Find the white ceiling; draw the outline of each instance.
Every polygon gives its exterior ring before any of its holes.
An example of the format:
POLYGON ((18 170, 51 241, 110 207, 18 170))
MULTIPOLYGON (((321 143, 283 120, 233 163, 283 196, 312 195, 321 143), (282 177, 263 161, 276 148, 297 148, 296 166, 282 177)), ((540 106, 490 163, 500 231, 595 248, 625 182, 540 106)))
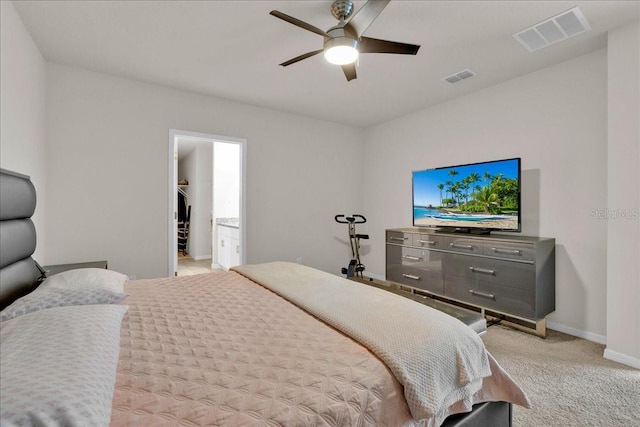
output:
MULTIPOLYGON (((640 3, 636 1, 392 1, 367 30, 365 36, 422 45, 417 55, 363 54, 360 59, 357 79, 347 83, 340 67, 329 64, 319 55, 285 68, 277 64, 303 53, 322 48, 322 37, 269 15, 274 8, 325 30, 337 23, 328 10, 333 1, 70 1, 14 1, 15 7, 46 60, 270 108, 363 127, 389 120, 604 47, 607 31, 639 19, 640 3), (531 54, 513 38, 512 34, 578 5, 593 30, 531 54), (455 85, 444 84, 440 79, 469 67, 479 75, 455 85)), ((356 10, 365 2, 355 1, 356 10)))

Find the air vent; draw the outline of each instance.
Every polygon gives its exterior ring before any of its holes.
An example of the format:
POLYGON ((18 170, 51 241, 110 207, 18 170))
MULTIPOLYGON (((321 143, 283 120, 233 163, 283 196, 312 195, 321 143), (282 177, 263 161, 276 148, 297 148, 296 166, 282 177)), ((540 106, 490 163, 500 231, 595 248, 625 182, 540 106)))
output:
POLYGON ((469 69, 465 69, 452 75, 442 78, 442 80, 450 84, 454 84, 466 79, 476 76, 477 73, 469 69))
POLYGON ((586 19, 578 7, 575 7, 526 29, 513 35, 525 48, 527 48, 531 53, 548 46, 578 35, 591 29, 586 19))

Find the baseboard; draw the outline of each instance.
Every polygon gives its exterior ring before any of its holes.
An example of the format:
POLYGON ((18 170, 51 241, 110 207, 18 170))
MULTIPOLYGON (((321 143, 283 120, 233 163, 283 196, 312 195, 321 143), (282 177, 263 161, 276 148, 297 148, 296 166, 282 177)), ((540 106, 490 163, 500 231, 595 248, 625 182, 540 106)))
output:
POLYGON ((609 349, 605 349, 603 357, 606 359, 626 365, 636 369, 640 369, 640 359, 629 356, 609 349))
POLYGON ((554 330, 591 341, 601 344, 606 345, 606 336, 601 335, 597 334, 571 327, 561 324, 547 321, 547 328, 554 330))
POLYGON ((209 254, 210 255, 195 255, 195 256, 190 254, 191 257, 196 261, 204 260, 206 259, 210 259, 213 257, 209 254))
POLYGON ((377 280, 385 281, 386 279, 384 275, 372 274, 369 273, 365 271, 365 276, 373 278, 377 280))
MULTIPOLYGON (((605 345, 607 341, 606 336, 596 334, 553 322, 547 322, 547 328, 581 338, 594 342, 605 345)), ((640 369, 640 359, 629 356, 609 349, 604 350, 603 358, 629 366, 636 369, 640 369)))

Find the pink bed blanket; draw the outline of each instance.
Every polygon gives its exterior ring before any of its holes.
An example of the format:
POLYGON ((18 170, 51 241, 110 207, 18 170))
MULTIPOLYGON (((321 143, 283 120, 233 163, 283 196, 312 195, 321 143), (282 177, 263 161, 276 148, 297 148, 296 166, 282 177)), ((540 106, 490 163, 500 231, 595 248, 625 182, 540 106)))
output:
MULTIPOLYGON (((124 318, 121 333, 121 348, 114 395, 111 425, 159 426, 164 425, 223 426, 266 425, 279 426, 437 426, 447 414, 469 411, 471 403, 502 400, 528 406, 527 398, 487 352, 478 374, 483 378, 454 402, 438 402, 436 413, 413 417, 406 397, 409 378, 397 374, 398 367, 374 345, 360 332, 341 331, 338 324, 331 323, 331 314, 312 313, 315 308, 303 301, 287 301, 281 289, 268 289, 314 282, 317 270, 301 271, 294 265, 271 263, 249 273, 245 267, 242 273, 266 283, 258 284, 236 272, 217 272, 203 275, 133 281, 126 284, 128 311, 124 318), (277 277, 278 287, 256 276, 264 275, 297 276, 292 282, 277 277)), ((338 292, 330 286, 352 284, 369 290, 383 292, 375 298, 396 297, 391 294, 318 271, 326 290, 354 307, 367 305, 347 294, 338 292)), ((296 292, 312 295, 311 300, 317 300, 318 292, 296 292)), ((408 400, 423 399, 420 390, 408 400)), ((378 326, 386 316, 377 312, 378 326)), ((428 408, 435 403, 417 403, 428 408)), ((457 380, 469 384, 470 378, 457 380)), ((440 362, 426 361, 425 366, 440 362)))
POLYGON ((111 426, 243 426, 258 425, 281 426, 391 426, 414 425, 400 385, 385 365, 366 348, 267 289, 233 272, 218 272, 209 274, 174 278, 132 281, 125 284, 129 308, 122 325, 120 358, 118 366, 111 421, 111 426))

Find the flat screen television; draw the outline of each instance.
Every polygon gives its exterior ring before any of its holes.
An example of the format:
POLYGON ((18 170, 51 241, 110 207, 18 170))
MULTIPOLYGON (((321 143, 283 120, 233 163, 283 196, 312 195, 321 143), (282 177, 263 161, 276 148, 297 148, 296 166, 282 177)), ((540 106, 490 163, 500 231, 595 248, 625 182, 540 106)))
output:
POLYGON ((417 227, 432 227, 448 231, 485 233, 492 231, 521 231, 521 164, 520 157, 461 165, 442 167, 412 172, 413 204, 413 225, 417 227))

